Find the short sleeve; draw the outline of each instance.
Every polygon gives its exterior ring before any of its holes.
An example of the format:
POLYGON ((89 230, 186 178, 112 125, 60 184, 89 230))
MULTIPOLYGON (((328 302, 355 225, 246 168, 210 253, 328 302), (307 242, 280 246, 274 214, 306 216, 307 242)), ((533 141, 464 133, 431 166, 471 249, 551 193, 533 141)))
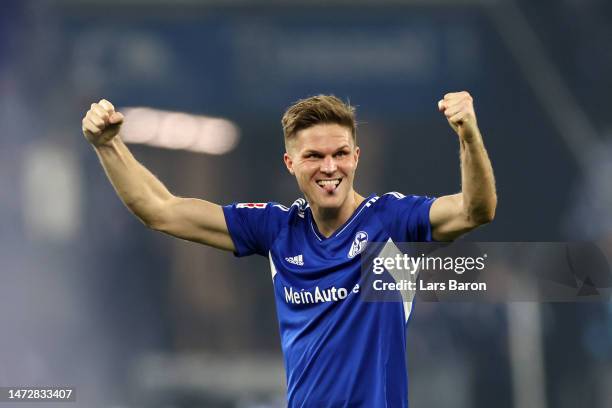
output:
POLYGON ((264 256, 268 256, 268 252, 279 233, 284 220, 288 217, 287 208, 277 203, 235 203, 223 207, 224 214, 227 226, 235 247, 235 255, 240 257, 254 254, 258 254, 264 256))
POLYGON ((431 206, 435 199, 431 197, 411 195, 405 196, 399 193, 387 193, 382 196, 377 204, 378 216, 381 221, 390 235, 392 240, 396 242, 428 242, 433 241, 429 214, 431 206))

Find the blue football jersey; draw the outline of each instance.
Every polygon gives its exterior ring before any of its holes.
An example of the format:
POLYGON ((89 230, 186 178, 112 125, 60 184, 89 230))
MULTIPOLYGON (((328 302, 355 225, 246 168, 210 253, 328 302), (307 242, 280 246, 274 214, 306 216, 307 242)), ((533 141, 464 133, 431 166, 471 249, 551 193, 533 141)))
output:
POLYGON ((307 202, 300 198, 289 208, 276 203, 242 203, 223 207, 226 222, 238 256, 258 254, 269 258, 286 372, 288 407, 408 407, 408 384, 406 362, 406 330, 411 305, 400 302, 366 302, 360 297, 361 255, 368 243, 432 241, 429 213, 434 198, 388 193, 381 196, 373 195, 366 198, 347 221, 327 239, 318 230, 307 202))

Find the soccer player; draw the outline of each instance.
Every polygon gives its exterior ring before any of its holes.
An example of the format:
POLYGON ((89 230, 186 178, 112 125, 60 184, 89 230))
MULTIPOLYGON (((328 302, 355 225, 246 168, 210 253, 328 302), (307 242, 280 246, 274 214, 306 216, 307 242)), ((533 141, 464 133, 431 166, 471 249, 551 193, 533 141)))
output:
POLYGON ((116 192, 128 208, 149 228, 232 252, 239 256, 258 254, 269 258, 287 376, 288 407, 408 407, 405 329, 409 314, 401 302, 365 302, 360 299, 360 255, 369 242, 448 241, 493 220, 497 201, 493 173, 476 120, 472 97, 466 92, 446 94, 437 105, 459 137, 461 164, 462 191, 457 194, 433 198, 395 193, 362 195, 354 191, 353 184, 360 153, 356 140, 355 109, 334 96, 321 95, 298 101, 286 111, 282 119, 286 151, 283 160, 289 173, 294 176, 304 196, 288 207, 275 203, 239 203, 223 206, 199 199, 176 197, 133 157, 119 136, 123 116, 106 99, 92 105, 81 123, 84 136, 93 146, 116 192))

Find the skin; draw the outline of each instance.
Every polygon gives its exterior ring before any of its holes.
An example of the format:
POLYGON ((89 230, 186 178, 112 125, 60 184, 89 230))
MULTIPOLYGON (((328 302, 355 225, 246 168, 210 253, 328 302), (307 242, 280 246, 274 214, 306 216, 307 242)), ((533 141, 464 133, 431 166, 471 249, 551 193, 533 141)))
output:
POLYGON ((462 189, 460 193, 441 197, 433 202, 430 212, 430 220, 432 227, 432 235, 435 240, 442 241, 450 241, 479 226, 490 222, 494 219, 497 202, 497 196, 492 166, 485 148, 482 136, 478 126, 472 97, 467 91, 446 94, 443 99, 438 102, 438 108, 446 117, 450 126, 458 136, 460 148, 461 173, 462 189))
POLYGON ((303 193, 311 208, 313 216, 320 232, 327 237, 348 220, 352 214, 365 198, 354 191, 353 183, 358 163, 360 151, 354 142, 349 128, 336 124, 319 124, 300 131, 290 139, 287 146, 289 150, 284 155, 284 162, 290 174, 294 175, 300 189, 303 193), (326 180, 338 180, 339 184, 335 186, 323 186, 319 183, 326 180))
POLYGON ((205 200, 175 196, 149 171, 136 160, 118 135, 124 116, 115 111, 114 105, 104 99, 92 106, 83 119, 82 126, 84 136, 94 148, 106 173, 116 192, 123 202, 147 227, 184 239, 200 243, 224 250, 234 251, 235 247, 229 234, 221 206, 205 200))
MULTIPOLYGON (((110 181, 125 205, 148 227, 177 237, 229 251, 235 250, 221 206, 205 200, 175 196, 150 172, 136 160, 118 135, 124 118, 109 101, 104 99, 91 105, 82 122, 83 134, 95 150, 110 181)), ((358 163, 360 151, 352 139, 350 129, 337 124, 319 124, 298 132, 288 144, 284 159, 288 171, 293 175, 309 203, 319 231, 328 237, 349 218, 365 197, 354 191, 353 183, 358 163), (323 180, 341 180, 337 187, 318 185, 323 180)), ((437 105, 459 138, 461 157, 462 191, 457 194, 440 197, 431 205, 430 216, 433 237, 437 240, 451 240, 493 219, 497 202, 493 172, 477 125, 472 98, 466 91, 446 95, 437 105)))

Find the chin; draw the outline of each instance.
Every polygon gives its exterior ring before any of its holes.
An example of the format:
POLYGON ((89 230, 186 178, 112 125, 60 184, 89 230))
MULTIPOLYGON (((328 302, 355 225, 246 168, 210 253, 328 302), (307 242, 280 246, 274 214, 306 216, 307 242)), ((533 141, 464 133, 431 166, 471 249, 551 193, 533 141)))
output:
POLYGON ((314 204, 320 209, 333 210, 341 208, 343 204, 346 200, 346 194, 340 195, 341 194, 336 194, 332 196, 322 196, 319 194, 317 194, 311 205, 314 204))
POLYGON ((333 211, 333 210, 337 210, 341 208, 341 204, 339 202, 335 202, 323 201, 325 202, 321 202, 317 203, 319 209, 333 211))

